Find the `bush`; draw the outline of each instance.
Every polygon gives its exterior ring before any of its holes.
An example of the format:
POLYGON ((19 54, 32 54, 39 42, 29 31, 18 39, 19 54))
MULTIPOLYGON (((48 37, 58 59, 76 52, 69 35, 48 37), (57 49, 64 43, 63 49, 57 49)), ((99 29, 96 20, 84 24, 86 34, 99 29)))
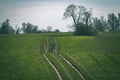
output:
POLYGON ((88 36, 92 36, 97 34, 97 30, 92 27, 93 26, 88 26, 84 24, 79 24, 78 26, 77 24, 74 34, 75 35, 88 36))

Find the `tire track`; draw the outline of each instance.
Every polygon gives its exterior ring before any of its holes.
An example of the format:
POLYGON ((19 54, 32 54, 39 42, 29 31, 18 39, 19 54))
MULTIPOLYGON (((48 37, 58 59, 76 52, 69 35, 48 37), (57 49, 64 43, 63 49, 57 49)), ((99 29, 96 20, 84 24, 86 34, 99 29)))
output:
POLYGON ((47 55, 43 55, 44 57, 47 61, 52 67, 56 73, 59 79, 59 80, 63 80, 59 72, 52 62, 45 56, 47 55))
POLYGON ((60 55, 61 58, 73 68, 78 74, 81 78, 82 80, 86 80, 82 73, 69 61, 64 57, 65 56, 60 55))
POLYGON ((89 75, 91 79, 91 80, 95 80, 95 76, 92 75, 88 70, 89 69, 87 69, 80 63, 74 59, 73 60, 72 56, 68 56, 72 59, 73 62, 74 60, 73 64, 75 62, 76 63, 89 75))
POLYGON ((49 37, 48 40, 48 45, 49 43, 48 47, 48 51, 51 53, 56 53, 56 46, 55 42, 54 37, 49 37))
POLYGON ((109 55, 107 54, 104 55, 109 58, 113 63, 119 67, 120 67, 120 64, 114 59, 109 55))
POLYGON ((106 70, 107 69, 103 67, 103 66, 94 56, 90 55, 89 55, 96 63, 105 73, 105 74, 110 75, 110 73, 106 70))
POLYGON ((59 59, 55 57, 57 56, 53 55, 54 58, 57 62, 62 68, 65 72, 65 73, 69 79, 70 80, 75 80, 73 79, 72 78, 70 74, 67 70, 65 66, 62 64, 60 60, 57 60, 59 59))

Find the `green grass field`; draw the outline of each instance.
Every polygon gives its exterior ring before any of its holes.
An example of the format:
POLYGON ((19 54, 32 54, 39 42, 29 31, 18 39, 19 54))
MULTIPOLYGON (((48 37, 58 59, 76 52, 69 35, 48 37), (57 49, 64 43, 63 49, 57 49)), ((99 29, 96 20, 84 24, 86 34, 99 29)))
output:
POLYGON ((49 63, 46 60, 42 55, 46 55, 58 70, 63 80, 83 80, 73 68, 59 56, 62 54, 67 60, 71 62, 80 73, 84 76, 85 80, 120 80, 120 37, 119 33, 100 33, 100 35, 96 36, 71 36, 72 33, 49 33, 45 34, 44 33, 40 34, 34 34, 14 35, 0 35, 0 80, 59 80, 59 79, 56 73, 49 63))

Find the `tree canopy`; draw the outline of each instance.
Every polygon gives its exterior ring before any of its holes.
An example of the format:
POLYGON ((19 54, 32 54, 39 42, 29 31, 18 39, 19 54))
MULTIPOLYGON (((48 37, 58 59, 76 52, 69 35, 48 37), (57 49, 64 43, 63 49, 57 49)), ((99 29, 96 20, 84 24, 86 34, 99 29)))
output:
POLYGON ((65 20, 67 18, 72 18, 74 25, 73 23, 73 27, 75 27, 75 30, 74 35, 95 35, 96 33, 95 29, 91 26, 92 22, 91 24, 92 18, 92 9, 86 10, 88 9, 83 6, 77 6, 73 4, 72 4, 70 5, 65 9, 64 16, 65 20))
POLYGON ((11 25, 10 26, 9 19, 6 19, 6 21, 2 23, 0 30, 0 33, 3 34, 11 34, 15 33, 15 31, 11 25))
POLYGON ((22 29, 24 33, 34 33, 38 32, 38 26, 34 25, 30 23, 22 23, 22 29))
POLYGON ((74 35, 96 35, 98 31, 102 31, 100 32, 107 31, 120 31, 120 13, 117 14, 119 15, 115 15, 114 13, 109 13, 108 15, 108 19, 105 19, 104 16, 101 16, 100 19, 97 17, 94 18, 92 14, 92 9, 90 9, 92 8, 88 9, 83 6, 79 6, 72 4, 71 4, 67 6, 67 9, 66 7, 63 17, 64 15, 64 19, 66 19, 71 18, 73 22, 74 35))

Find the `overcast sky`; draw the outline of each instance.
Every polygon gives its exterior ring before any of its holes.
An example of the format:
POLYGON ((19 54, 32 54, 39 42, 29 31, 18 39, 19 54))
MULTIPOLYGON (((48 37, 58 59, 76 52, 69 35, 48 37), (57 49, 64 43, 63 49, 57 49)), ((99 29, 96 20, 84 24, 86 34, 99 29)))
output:
POLYGON ((0 23, 1 23, 7 19, 10 19, 10 24, 13 26, 17 25, 21 27, 21 24, 24 22, 29 22, 33 24, 38 25, 40 29, 42 28, 46 28, 46 26, 52 26, 54 30, 55 29, 60 29, 62 31, 69 31, 68 25, 70 25, 72 24, 72 20, 62 19, 63 18, 63 14, 64 12, 66 7, 70 4, 82 5, 86 7, 87 8, 93 8, 93 15, 99 17, 99 16, 103 16, 107 17, 107 14, 112 12, 116 14, 119 13, 120 13, 120 0, 0 0, 0 23))

